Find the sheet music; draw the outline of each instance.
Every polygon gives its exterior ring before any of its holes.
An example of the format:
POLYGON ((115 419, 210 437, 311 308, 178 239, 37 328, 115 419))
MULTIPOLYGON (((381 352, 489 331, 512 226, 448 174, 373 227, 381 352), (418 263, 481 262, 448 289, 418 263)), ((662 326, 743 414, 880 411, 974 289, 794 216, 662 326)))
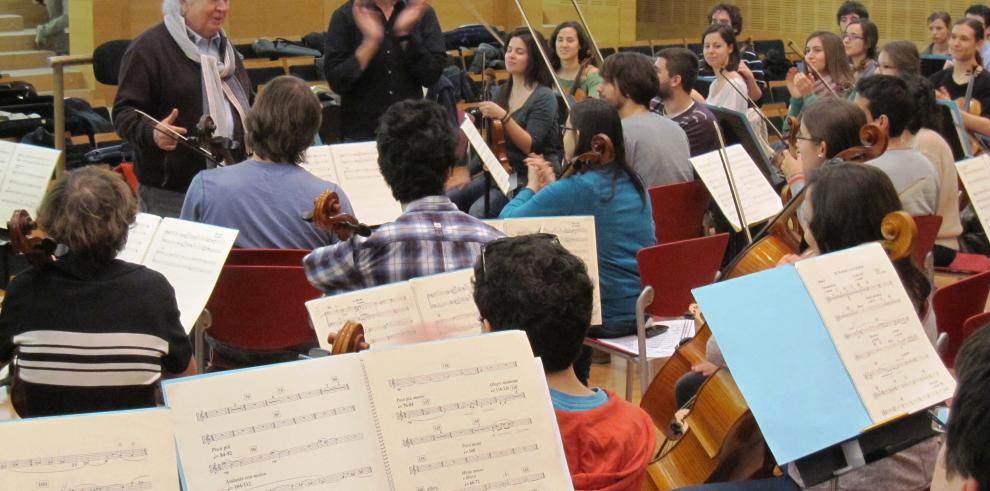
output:
POLYGON ((395 220, 402 212, 400 203, 393 198, 391 191, 381 174, 378 164, 378 155, 375 141, 369 142, 338 144, 329 147, 336 167, 337 183, 346 193, 359 220, 370 225, 377 225, 395 220))
POLYGON ((174 288, 182 325, 190 332, 210 297, 224 263, 237 235, 237 230, 171 218, 164 218, 153 238, 143 264, 149 268, 163 274, 174 288))
POLYGON ((359 355, 345 355, 267 366, 263 368, 171 380, 163 383, 163 391, 175 422, 175 438, 186 488, 192 490, 235 490, 315 489, 328 490, 388 489, 388 482, 359 355))
MULTIPOLYGON (((726 148, 727 157, 732 170, 744 215, 749 225, 761 222, 775 215, 782 210, 781 200, 755 163, 742 146, 737 144, 726 148)), ((735 230, 741 230, 738 215, 726 174, 717 150, 690 159, 691 163, 727 219, 735 230)))
POLYGON ((0 424, 0 439, 5 443, 0 448, 0 487, 7 490, 30 491, 89 491, 104 490, 125 491, 148 490, 178 490, 179 485, 175 464, 176 460, 172 423, 168 411, 164 409, 101 413, 53 418, 30 419, 0 424))
MULTIPOLYGON (((0 216, 5 225, 15 209, 26 209, 33 217, 37 217, 37 209, 40 205, 46 192, 54 170, 62 152, 56 150, 24 144, 17 144, 6 165, 6 171, 0 182, 0 216)), ((0 166, 4 159, 3 153, 9 152, 10 146, 4 144, 5 149, 0 149, 0 166)))
POLYGON ((321 179, 335 183, 339 183, 334 163, 333 156, 328 145, 321 145, 307 148, 305 155, 305 161, 299 165, 312 174, 321 179))
POLYGON ((490 172, 493 181, 503 194, 508 195, 510 191, 510 175, 506 171, 469 118, 465 118, 460 127, 461 131, 465 134, 469 142, 482 161, 484 168, 490 172))
MULTIPOLYGON (((10 142, 4 140, 0 140, 0 186, 5 181, 13 156, 18 144, 10 142)), ((0 227, 6 227, 6 221, 12 215, 12 211, 4 216, 3 223, 0 223, 0 227)))
POLYGON ((584 262, 595 289, 593 296, 592 325, 602 324, 596 232, 594 216, 565 216, 560 217, 516 218, 503 221, 504 231, 507 236, 515 236, 536 233, 547 233, 556 235, 561 245, 584 262))
POLYGON ((900 415, 917 411, 952 397, 955 384, 926 335, 911 302, 886 254, 877 242, 799 262, 795 266, 820 314, 836 348, 871 418, 878 423, 900 415))
POLYGON ((128 233, 126 245, 117 256, 118 259, 129 262, 140 264, 142 263, 150 246, 155 233, 162 220, 160 216, 144 213, 138 213, 128 233))
POLYGON ((375 347, 409 343, 422 339, 416 328, 420 323, 412 289, 408 282, 401 282, 307 301, 306 307, 321 347, 325 349, 332 348, 327 342, 327 335, 331 332, 337 332, 348 320, 361 323, 364 328, 366 342, 375 347))
POLYGON ((523 331, 509 331, 394 349, 364 353, 364 364, 396 489, 465 490, 503 489, 571 489, 564 457, 559 447, 555 416, 549 408, 549 396, 544 380, 538 378, 530 346, 523 331))
MULTIPOLYGON (((646 339, 646 354, 648 359, 671 357, 676 350, 682 340, 692 337, 695 333, 694 321, 685 319, 676 319, 672 320, 660 320, 653 322, 653 324, 669 326, 664 333, 646 339)), ((600 343, 631 354, 638 355, 639 351, 638 338, 635 334, 617 338, 596 340, 600 343)))
POLYGON ((968 195, 985 233, 990 229, 990 156, 985 154, 976 157, 956 162, 957 171, 968 195))
POLYGON ((482 330, 479 312, 473 298, 473 269, 468 268, 454 272, 429 276, 410 280, 415 297, 423 328, 424 340, 434 340, 470 334, 480 334, 482 330))

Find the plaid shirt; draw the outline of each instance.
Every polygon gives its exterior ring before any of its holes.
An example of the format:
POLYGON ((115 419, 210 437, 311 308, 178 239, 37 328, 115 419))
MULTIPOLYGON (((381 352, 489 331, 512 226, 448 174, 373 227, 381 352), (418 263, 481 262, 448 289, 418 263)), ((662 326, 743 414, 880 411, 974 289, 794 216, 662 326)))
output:
POLYGON ((383 224, 369 237, 354 236, 349 240, 316 249, 304 258, 305 271, 308 279, 315 287, 330 295, 357 290, 434 274, 472 267, 483 244, 502 236, 501 232, 462 212, 445 196, 428 196, 409 203, 403 213, 394 222, 383 224))

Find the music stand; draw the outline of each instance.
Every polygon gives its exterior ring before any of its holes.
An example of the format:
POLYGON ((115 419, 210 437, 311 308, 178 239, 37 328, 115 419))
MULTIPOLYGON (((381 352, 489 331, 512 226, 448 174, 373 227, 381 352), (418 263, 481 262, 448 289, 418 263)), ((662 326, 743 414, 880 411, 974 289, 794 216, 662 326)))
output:
POLYGON ((921 60, 921 75, 927 78, 936 73, 944 69, 945 62, 951 59, 951 56, 947 55, 940 55, 924 54, 920 56, 921 60))
POLYGON ((940 134, 947 142, 952 149, 954 160, 957 161, 972 157, 971 145, 969 140, 969 136, 964 129, 961 114, 954 101, 948 100, 937 100, 937 106, 940 116, 941 129, 940 134))
POLYGON ((757 137, 745 113, 740 112, 716 106, 706 104, 706 106, 718 120, 726 139, 726 145, 740 143, 773 187, 779 191, 785 180, 771 163, 770 158, 764 151, 762 147, 758 142, 757 137))

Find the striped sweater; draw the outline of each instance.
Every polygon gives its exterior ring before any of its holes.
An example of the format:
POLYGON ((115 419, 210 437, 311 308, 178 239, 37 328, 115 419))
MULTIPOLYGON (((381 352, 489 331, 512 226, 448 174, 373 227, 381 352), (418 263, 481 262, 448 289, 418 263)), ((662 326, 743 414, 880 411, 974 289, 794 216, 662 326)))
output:
POLYGON ((100 265, 87 264, 68 254, 51 265, 33 268, 19 275, 10 283, 0 314, 0 365, 12 362, 16 376, 11 395, 15 408, 21 417, 53 415, 153 406, 156 401, 157 384, 163 369, 177 374, 185 369, 191 356, 190 342, 181 324, 173 289, 162 275, 142 266, 116 260, 100 265))

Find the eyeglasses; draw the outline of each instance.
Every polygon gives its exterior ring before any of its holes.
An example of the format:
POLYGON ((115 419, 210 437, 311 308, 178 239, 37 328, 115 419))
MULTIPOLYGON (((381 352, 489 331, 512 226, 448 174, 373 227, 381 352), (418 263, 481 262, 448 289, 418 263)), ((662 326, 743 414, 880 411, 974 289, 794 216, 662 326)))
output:
POLYGON ((855 41, 858 40, 862 40, 865 38, 862 36, 857 34, 851 33, 844 33, 842 37, 845 40, 855 41))
POLYGON ((808 137, 804 137, 796 134, 795 138, 796 140, 800 140, 807 141, 813 143, 821 142, 823 140, 819 138, 808 137))
POLYGON ((559 239, 555 234, 545 233, 540 232, 540 233, 527 234, 526 236, 517 236, 513 237, 505 236, 491 241, 481 246, 480 257, 482 268, 482 276, 487 278, 487 270, 486 257, 487 251, 493 247, 497 247, 499 243, 504 243, 509 240, 521 237, 531 236, 543 240, 548 240, 559 245, 559 239))

